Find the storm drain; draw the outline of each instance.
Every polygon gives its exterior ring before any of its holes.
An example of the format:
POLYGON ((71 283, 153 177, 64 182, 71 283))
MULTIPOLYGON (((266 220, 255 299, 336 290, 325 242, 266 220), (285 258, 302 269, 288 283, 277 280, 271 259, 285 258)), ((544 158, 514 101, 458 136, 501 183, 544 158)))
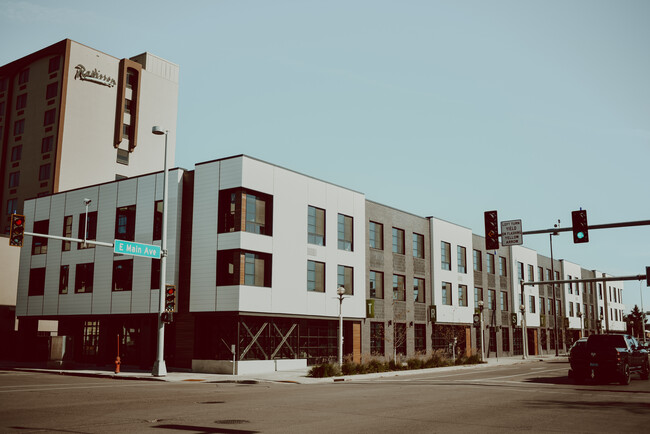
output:
POLYGON ((216 420, 215 423, 218 424, 233 425, 238 424, 242 424, 249 423, 251 422, 246 420, 232 419, 226 419, 224 420, 216 420))

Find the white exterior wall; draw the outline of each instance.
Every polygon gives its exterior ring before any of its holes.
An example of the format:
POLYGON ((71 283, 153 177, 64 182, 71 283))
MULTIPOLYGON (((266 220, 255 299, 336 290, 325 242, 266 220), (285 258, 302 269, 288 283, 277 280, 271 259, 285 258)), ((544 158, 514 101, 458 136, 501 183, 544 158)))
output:
MULTIPOLYGON (((603 310, 607 309, 609 332, 623 332, 628 330, 628 326, 623 320, 623 315, 626 314, 625 307, 622 298, 624 286, 624 281, 609 281, 603 283, 603 297, 607 297, 607 301, 605 305, 605 300, 598 300, 599 306, 603 306, 603 310), (613 297, 616 292, 616 298, 613 297)), ((597 277, 611 277, 613 276, 603 273, 598 273, 597 277)), ((603 321, 603 330, 605 329, 606 325, 604 318, 603 321)))
POLYGON ((196 166, 192 247, 190 312, 236 311, 266 314, 286 314, 331 317, 338 317, 337 282, 337 265, 353 266, 354 295, 346 298, 343 304, 343 316, 363 318, 365 314, 365 199, 364 195, 263 162, 243 156, 196 166), (273 226, 272 237, 244 232, 217 234, 218 212, 218 191, 235 187, 249 188, 273 196, 273 226), (236 285, 216 287, 216 270, 217 250, 242 249, 270 253, 272 257, 272 288, 236 285), (307 244, 307 214, 309 204, 326 210, 326 246, 316 246, 307 244), (354 252, 337 250, 337 217, 339 213, 354 217, 353 236, 354 252), (325 293, 307 292, 307 260, 325 262, 325 293))
POLYGON ((462 324, 471 324, 473 320, 474 306, 473 252, 472 231, 467 228, 435 218, 430 218, 431 234, 431 244, 432 300, 437 309, 437 322, 441 323, 462 324), (441 264, 441 241, 451 244, 451 270, 443 270, 441 264), (459 245, 466 248, 466 273, 458 272, 457 249, 459 245), (442 304, 442 282, 448 282, 452 283, 451 306, 442 304), (459 306, 458 289, 460 284, 468 286, 468 301, 467 306, 459 306))
MULTIPOLYGON (((62 252, 62 241, 52 239, 48 240, 47 254, 31 255, 32 236, 25 236, 20 261, 17 303, 17 316, 46 316, 153 313, 158 311, 159 291, 150 289, 151 259, 133 256, 133 282, 131 291, 112 292, 112 275, 113 259, 123 255, 114 255, 112 248, 100 246, 87 249, 77 249, 74 242, 70 251, 62 252), (94 274, 93 289, 92 293, 74 293, 76 264, 94 262, 94 274), (46 267, 44 296, 28 296, 29 269, 46 267), (61 265, 70 265, 68 294, 59 294, 59 274, 61 265)), ((114 239, 116 207, 136 204, 135 242, 160 245, 160 241, 153 241, 153 214, 154 202, 162 199, 163 173, 145 176, 103 184, 31 200, 25 202, 26 231, 32 232, 35 221, 49 219, 49 234, 62 236, 64 216, 73 215, 73 239, 78 237, 79 220, 85 212, 84 198, 92 199, 88 212, 98 211, 97 241, 112 243, 114 239)), ((178 275, 181 190, 182 170, 170 170, 168 204, 168 234, 167 283, 178 285, 178 275)))
MULTIPOLYGON (((519 281, 518 268, 518 263, 524 264, 523 277, 524 281, 530 282, 536 280, 537 260, 537 251, 521 246, 511 246, 510 255, 510 260, 511 280, 513 291, 511 295, 513 301, 512 305, 516 311, 518 318, 518 324, 521 324, 520 298, 521 292, 521 287, 519 281), (529 272, 529 265, 533 266, 532 273, 532 277, 529 272)), ((527 327, 540 327, 540 309, 539 302, 540 298, 538 285, 532 286, 525 285, 524 288, 524 302, 526 314, 525 317, 527 327), (534 296, 534 313, 531 313, 530 304, 530 296, 534 296)))
MULTIPOLYGON (((59 192, 88 185, 113 181, 116 173, 128 177, 160 171, 163 167, 164 153, 164 138, 152 135, 151 130, 155 124, 169 130, 168 145, 168 163, 171 168, 174 164, 178 93, 178 66, 151 55, 145 56, 151 70, 143 68, 140 81, 139 120, 137 133, 137 146, 129 156, 129 165, 124 165, 116 162, 116 150, 114 146, 115 122, 118 85, 110 87, 88 81, 75 79, 76 65, 81 64, 88 70, 96 69, 118 82, 120 60, 116 58, 72 41, 71 45, 66 98, 59 179, 59 192)), ((128 150, 128 139, 119 144, 121 149, 128 150)))
MULTIPOLYGON (((576 288, 582 289, 577 282, 572 284, 572 290, 570 294, 568 283, 563 284, 564 302, 564 307, 566 314, 566 316, 569 320, 569 329, 580 330, 582 329, 581 319, 577 315, 577 311, 576 304, 581 305, 580 310, 584 311, 582 292, 580 291, 576 291, 576 288), (569 303, 573 303, 573 315, 571 315, 569 303), (576 292, 580 292, 577 295, 576 292)), ((561 276, 561 280, 566 280, 570 279, 575 280, 581 278, 581 267, 578 265, 562 259, 562 265, 563 275, 561 276)))

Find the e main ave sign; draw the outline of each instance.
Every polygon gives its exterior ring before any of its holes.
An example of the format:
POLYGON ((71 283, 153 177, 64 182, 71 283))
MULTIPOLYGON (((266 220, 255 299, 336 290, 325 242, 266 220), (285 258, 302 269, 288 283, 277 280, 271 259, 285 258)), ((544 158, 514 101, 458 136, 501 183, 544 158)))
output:
POLYGON ((522 226, 522 222, 519 218, 518 220, 502 221, 501 224, 501 245, 505 246, 516 245, 523 245, 522 226))
POLYGON ((115 238, 114 247, 114 253, 130 255, 150 258, 159 259, 161 255, 161 250, 160 246, 146 244, 116 239, 115 238))

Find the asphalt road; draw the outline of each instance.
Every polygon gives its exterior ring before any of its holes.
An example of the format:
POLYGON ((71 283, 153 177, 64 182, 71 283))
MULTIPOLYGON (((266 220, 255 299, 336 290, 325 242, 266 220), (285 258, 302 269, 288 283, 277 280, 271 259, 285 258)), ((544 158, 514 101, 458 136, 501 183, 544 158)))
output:
POLYGON ((169 383, 165 382, 92 378, 0 370, 0 432, 22 432, 110 433, 119 432, 252 433, 311 433, 476 432, 618 432, 633 433, 648 432, 650 424, 650 381, 643 381, 634 376, 631 385, 605 384, 574 385, 567 378, 568 363, 546 361, 523 364, 348 381, 316 384, 293 384, 271 383, 245 384, 194 382, 169 383))

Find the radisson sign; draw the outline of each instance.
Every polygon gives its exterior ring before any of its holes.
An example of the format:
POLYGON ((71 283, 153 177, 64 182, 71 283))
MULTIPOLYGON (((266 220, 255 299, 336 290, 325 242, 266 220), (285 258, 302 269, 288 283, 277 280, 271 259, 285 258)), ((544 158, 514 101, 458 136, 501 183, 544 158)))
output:
POLYGON ((100 73, 96 68, 91 71, 86 69, 82 64, 79 64, 75 67, 76 71, 74 79, 79 79, 83 81, 88 81, 107 86, 112 87, 116 85, 116 81, 112 78, 106 75, 100 73))

